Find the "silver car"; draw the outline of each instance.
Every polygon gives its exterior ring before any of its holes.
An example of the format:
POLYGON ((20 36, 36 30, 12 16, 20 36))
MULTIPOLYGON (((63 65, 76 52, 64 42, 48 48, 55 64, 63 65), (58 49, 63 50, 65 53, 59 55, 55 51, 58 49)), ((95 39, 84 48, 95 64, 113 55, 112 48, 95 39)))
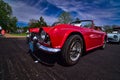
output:
POLYGON ((119 42, 120 44, 120 31, 114 31, 111 33, 107 33, 108 41, 109 42, 119 42))

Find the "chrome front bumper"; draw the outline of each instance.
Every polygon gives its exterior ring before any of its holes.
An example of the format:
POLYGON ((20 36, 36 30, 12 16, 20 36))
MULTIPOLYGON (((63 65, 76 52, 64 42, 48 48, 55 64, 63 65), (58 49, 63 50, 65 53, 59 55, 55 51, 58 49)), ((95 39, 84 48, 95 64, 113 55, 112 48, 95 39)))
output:
POLYGON ((61 49, 57 48, 52 48, 44 46, 39 43, 37 43, 37 46, 39 49, 47 52, 56 53, 61 51, 61 49))
MULTIPOLYGON (((42 45, 38 42, 37 41, 34 45, 36 45, 37 48, 46 52, 55 53, 62 51, 61 50, 60 48, 53 48, 47 47, 43 45, 42 45)), ((37 40, 37 37, 35 36, 34 35, 33 39, 34 40, 29 42, 29 47, 32 52, 34 51, 34 50, 33 42, 37 40)))

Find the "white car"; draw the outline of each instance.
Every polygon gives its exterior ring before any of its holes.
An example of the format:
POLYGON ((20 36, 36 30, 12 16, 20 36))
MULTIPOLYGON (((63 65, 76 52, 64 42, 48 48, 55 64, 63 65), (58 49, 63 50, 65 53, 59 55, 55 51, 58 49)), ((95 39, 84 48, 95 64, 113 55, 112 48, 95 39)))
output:
POLYGON ((111 33, 107 33, 108 41, 109 42, 119 42, 120 44, 120 31, 114 31, 111 33))

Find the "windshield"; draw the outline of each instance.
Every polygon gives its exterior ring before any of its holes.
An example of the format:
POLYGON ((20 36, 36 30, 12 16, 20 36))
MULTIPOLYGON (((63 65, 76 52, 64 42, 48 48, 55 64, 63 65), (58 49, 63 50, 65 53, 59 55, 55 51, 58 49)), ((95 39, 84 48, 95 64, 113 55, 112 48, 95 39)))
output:
POLYGON ((61 24, 60 22, 55 22, 50 26, 55 26, 61 24))
MULTIPOLYGON (((88 28, 92 27, 92 23, 93 24, 91 20, 82 20, 80 21, 75 21, 70 23, 71 25, 79 27, 84 27, 88 28)), ((60 22, 56 22, 51 25, 54 26, 61 24, 60 22)))
POLYGON ((70 24, 78 27, 84 27, 88 28, 92 26, 92 21, 74 21, 76 22, 73 22, 70 24))

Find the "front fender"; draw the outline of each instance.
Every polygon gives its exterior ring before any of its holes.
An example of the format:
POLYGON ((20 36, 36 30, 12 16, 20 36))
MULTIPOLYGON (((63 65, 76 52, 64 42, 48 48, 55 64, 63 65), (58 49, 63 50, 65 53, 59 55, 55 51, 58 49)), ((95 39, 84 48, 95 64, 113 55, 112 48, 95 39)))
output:
POLYGON ((70 29, 63 28, 61 29, 54 29, 54 32, 53 30, 51 34, 50 32, 51 45, 53 48, 62 48, 65 42, 71 33, 76 32, 78 31, 70 29))

